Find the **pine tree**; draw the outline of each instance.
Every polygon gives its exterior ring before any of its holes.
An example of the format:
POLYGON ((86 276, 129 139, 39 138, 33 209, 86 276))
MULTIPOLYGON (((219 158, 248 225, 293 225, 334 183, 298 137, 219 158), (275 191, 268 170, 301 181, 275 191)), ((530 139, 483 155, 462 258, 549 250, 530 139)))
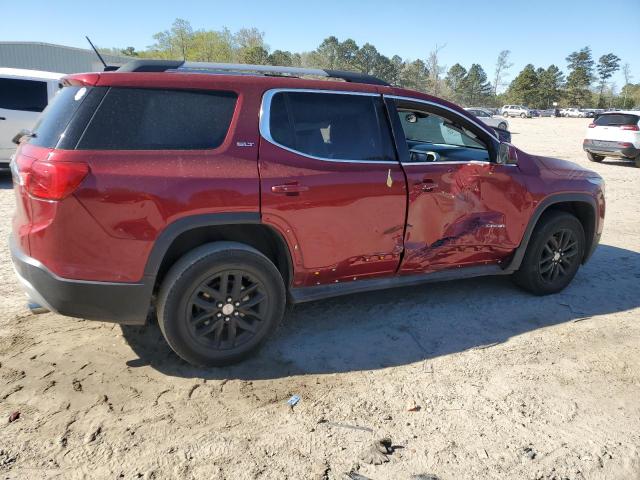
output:
POLYGON ((463 96, 463 81, 467 74, 467 70, 463 66, 457 63, 449 69, 445 78, 445 83, 451 92, 452 98, 455 101, 461 101, 463 96))
POLYGON ((598 62, 597 69, 599 81, 599 92, 598 107, 602 109, 605 105, 603 94, 608 80, 619 68, 620 60, 622 60, 613 53, 609 53, 600 57, 598 62))
POLYGON ((591 49, 587 46, 578 51, 571 53, 566 59, 570 73, 567 78, 566 89, 566 94, 567 100, 570 106, 582 107, 588 105, 591 101, 591 93, 589 89, 593 79, 593 68, 594 62, 592 58, 591 49))
POLYGON ((464 78, 462 82, 464 100, 469 106, 481 103, 484 100, 491 94, 492 90, 491 84, 487 81, 487 75, 479 64, 472 64, 467 74, 464 78))
POLYGON ((564 76, 557 66, 551 64, 546 70, 540 69, 541 70, 538 74, 538 107, 548 108, 551 107, 552 103, 560 100, 562 93, 562 88, 564 81, 564 76))
POLYGON ((510 102, 530 106, 538 103, 538 97, 539 79, 533 64, 527 64, 524 68, 514 79, 511 83, 507 91, 507 96, 510 102))

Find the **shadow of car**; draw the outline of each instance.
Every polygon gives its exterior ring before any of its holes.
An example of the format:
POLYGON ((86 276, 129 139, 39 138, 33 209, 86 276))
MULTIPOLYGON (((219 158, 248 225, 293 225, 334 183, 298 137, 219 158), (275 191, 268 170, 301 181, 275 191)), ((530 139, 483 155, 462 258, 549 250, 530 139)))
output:
POLYGON ((560 294, 544 297, 533 296, 516 288, 504 277, 485 278, 353 295, 295 306, 286 316, 284 323, 274 337, 253 357, 240 364, 224 368, 200 368, 189 365, 174 354, 166 344, 156 323, 143 327, 121 326, 125 338, 139 358, 128 362, 129 367, 150 366, 167 375, 192 378, 219 379, 265 379, 315 373, 332 373, 378 369, 409 364, 427 359, 506 342, 512 337, 542 328, 585 319, 590 317, 624 311, 640 306, 636 285, 640 278, 640 253, 608 245, 601 245, 588 264, 582 268, 571 286, 560 294))

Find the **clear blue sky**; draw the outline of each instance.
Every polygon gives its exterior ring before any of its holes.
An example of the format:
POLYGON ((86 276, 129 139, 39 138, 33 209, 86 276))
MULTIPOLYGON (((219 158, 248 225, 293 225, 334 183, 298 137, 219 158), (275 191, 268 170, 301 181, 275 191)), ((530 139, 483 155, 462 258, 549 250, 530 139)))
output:
MULTIPOLYGON (((4 0, 1 8, 3 17, 0 41, 40 41, 86 48, 85 33, 100 47, 133 47, 141 49, 153 43, 152 34, 169 28, 176 17, 187 19, 195 29, 220 29, 225 26, 234 31, 242 27, 256 27, 266 33, 265 38, 271 49, 298 51, 313 50, 326 36, 335 35, 341 40, 351 37, 360 45, 369 41, 388 57, 396 54, 408 59, 425 58, 436 44, 447 44, 440 54, 447 68, 458 61, 467 68, 472 63, 480 63, 491 79, 497 55, 503 49, 511 50, 512 67, 507 80, 513 77, 527 63, 545 67, 553 63, 566 72, 565 56, 586 45, 591 46, 595 60, 602 54, 613 52, 631 65, 634 82, 640 82, 640 0, 534 0, 503 2, 468 0, 409 0, 400 2, 372 0, 358 2, 350 0, 292 1, 193 1, 107 0, 92 2, 60 0, 54 2, 34 1, 27 7, 23 3, 4 0)), ((624 82, 619 71, 614 79, 619 90, 624 82)))

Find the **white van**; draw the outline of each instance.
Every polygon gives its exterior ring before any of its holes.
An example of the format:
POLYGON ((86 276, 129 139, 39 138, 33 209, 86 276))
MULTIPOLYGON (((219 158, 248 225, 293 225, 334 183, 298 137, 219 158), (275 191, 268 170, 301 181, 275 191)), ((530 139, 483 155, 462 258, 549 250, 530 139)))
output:
POLYGON ((9 68, 0 68, 0 169, 8 168, 11 156, 15 150, 15 146, 12 142, 13 137, 22 129, 32 129, 39 115, 60 88, 59 81, 65 74, 40 71, 9 68))

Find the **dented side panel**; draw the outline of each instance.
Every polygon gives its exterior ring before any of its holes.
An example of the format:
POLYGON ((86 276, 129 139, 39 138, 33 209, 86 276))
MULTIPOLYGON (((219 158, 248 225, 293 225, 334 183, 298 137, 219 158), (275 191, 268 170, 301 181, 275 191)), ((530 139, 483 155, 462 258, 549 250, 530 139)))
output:
POLYGON ((529 215, 534 203, 526 187, 524 176, 516 166, 475 162, 465 163, 454 163, 404 164, 409 186, 409 201, 404 258, 399 272, 405 274, 437 270, 471 264, 496 263, 506 258, 520 243, 529 215))

